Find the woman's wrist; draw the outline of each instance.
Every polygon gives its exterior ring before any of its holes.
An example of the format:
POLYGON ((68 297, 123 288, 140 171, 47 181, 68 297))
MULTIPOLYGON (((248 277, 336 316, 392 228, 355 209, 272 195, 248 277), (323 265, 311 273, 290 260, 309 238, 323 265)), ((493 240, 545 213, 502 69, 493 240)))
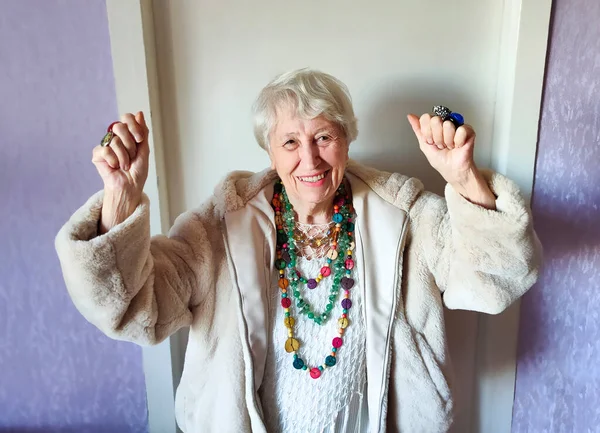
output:
POLYGON ((479 170, 474 166, 461 180, 460 182, 452 183, 451 185, 459 194, 472 203, 486 208, 492 210, 496 210, 496 197, 491 190, 487 182, 479 170))
POLYGON ((99 234, 104 234, 114 227, 123 222, 130 216, 131 216, 141 201, 142 193, 129 192, 122 190, 113 190, 105 188, 103 202, 99 224, 99 234))

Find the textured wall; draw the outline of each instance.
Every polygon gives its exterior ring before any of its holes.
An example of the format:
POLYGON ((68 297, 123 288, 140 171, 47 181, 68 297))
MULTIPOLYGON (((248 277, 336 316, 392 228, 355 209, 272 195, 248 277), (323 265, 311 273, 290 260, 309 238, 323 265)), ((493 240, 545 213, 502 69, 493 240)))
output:
POLYGON ((147 414, 140 348, 130 344, 111 341, 84 320, 74 308, 64 287, 53 245, 54 236, 63 222, 93 192, 102 186, 91 163, 91 150, 101 137, 105 127, 117 114, 105 4, 104 0, 2 0, 0 8, 0 371, 0 432, 147 432, 147 414))
POLYGON ((512 433, 561 432, 583 433, 600 432, 600 2, 596 0, 554 0, 554 10, 542 114, 533 203, 536 227, 545 249, 545 269, 538 284, 522 301, 519 353, 512 433))

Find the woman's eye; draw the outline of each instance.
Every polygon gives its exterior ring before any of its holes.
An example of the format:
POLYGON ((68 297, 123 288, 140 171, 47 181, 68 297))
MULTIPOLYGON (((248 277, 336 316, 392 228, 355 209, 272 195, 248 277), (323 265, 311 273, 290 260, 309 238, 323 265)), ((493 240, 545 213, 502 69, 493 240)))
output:
POLYGON ((320 143, 326 142, 330 140, 330 137, 325 135, 326 136, 321 136, 317 138, 317 141, 320 143))
POLYGON ((294 147, 296 143, 295 140, 291 139, 289 140, 284 143, 284 147, 294 147))

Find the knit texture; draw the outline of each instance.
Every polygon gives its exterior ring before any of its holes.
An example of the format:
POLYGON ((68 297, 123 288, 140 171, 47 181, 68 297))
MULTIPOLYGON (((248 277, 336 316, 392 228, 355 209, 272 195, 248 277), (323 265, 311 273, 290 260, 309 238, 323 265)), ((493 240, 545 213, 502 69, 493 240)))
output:
MULTIPOLYGON (((264 379, 260 392, 269 432, 307 432, 342 433, 366 432, 366 419, 357 415, 361 414, 362 404, 366 404, 363 394, 366 378, 365 355, 365 327, 363 311, 363 295, 357 268, 353 274, 355 285, 351 291, 352 306, 348 314, 351 323, 344 334, 344 344, 338 351, 338 364, 325 370, 319 379, 312 379, 307 371, 297 370, 292 367, 293 356, 285 351, 284 345, 288 335, 284 323, 284 312, 280 305, 280 291, 277 285, 277 275, 274 276, 272 295, 270 299, 270 332, 271 338, 264 379)), ((294 304, 291 310, 296 321, 295 334, 302 343, 298 354, 310 368, 324 364, 325 357, 331 353, 333 338, 338 336, 337 322, 342 310, 340 303, 343 298, 341 291, 332 311, 331 317, 325 325, 319 326, 303 315, 299 316, 294 304)), ((313 310, 320 312, 325 310, 333 280, 331 276, 322 280, 315 289, 302 288, 303 298, 313 306, 313 310)), ((325 258, 309 260, 298 256, 297 267, 307 279, 316 276, 325 262, 325 258)))

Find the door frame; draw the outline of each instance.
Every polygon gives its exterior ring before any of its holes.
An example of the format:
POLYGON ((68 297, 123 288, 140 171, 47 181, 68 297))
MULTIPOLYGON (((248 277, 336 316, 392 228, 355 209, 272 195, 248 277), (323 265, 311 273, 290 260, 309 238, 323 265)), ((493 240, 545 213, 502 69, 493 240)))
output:
MULTIPOLYGON (((149 130, 150 161, 148 178, 144 190, 150 200, 150 226, 152 235, 167 234, 171 224, 168 202, 165 164, 163 156, 163 140, 154 32, 152 0, 106 0, 106 5, 118 109, 119 113, 143 111, 149 130)), ((181 337, 178 333, 156 346, 142 348, 143 367, 145 378, 148 413, 149 433, 171 433, 180 432, 176 424, 174 407, 175 391, 181 376, 183 362, 181 358, 181 337)))
MULTIPOLYGON (((527 198, 532 196, 539 121, 544 79, 552 0, 504 0, 492 148, 489 166, 516 181, 527 198)), ((163 155, 164 143, 162 133, 152 0, 106 0, 118 109, 120 113, 144 110, 150 131, 149 140, 151 150, 150 169, 145 191, 150 198, 151 234, 167 234, 171 221, 166 184, 167 179, 163 155)), ((519 304, 517 303, 499 316, 479 315, 475 366, 477 368, 473 403, 471 433, 507 433, 511 431, 515 381, 519 317, 519 304)), ((181 376, 184 337, 179 333, 157 346, 143 349, 143 364, 146 383, 150 433, 174 433, 178 431, 174 415, 174 402, 175 390, 181 376)))

